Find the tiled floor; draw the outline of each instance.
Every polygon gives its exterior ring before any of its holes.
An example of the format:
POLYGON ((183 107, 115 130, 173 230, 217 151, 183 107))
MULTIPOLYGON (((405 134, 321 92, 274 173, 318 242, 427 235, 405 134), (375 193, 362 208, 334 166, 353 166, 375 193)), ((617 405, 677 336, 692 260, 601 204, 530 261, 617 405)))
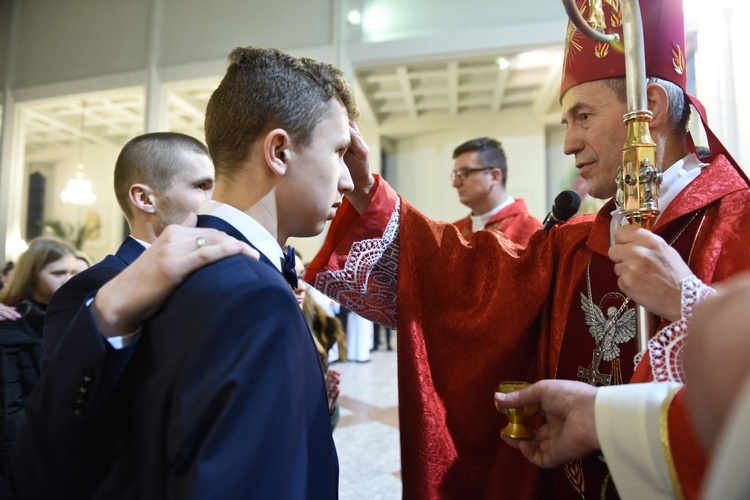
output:
POLYGON ((338 452, 340 467, 339 491, 341 500, 400 500, 402 491, 400 469, 396 352, 380 350, 371 353, 371 361, 366 363, 349 362, 332 364, 331 368, 341 371, 341 419, 333 434, 338 452))

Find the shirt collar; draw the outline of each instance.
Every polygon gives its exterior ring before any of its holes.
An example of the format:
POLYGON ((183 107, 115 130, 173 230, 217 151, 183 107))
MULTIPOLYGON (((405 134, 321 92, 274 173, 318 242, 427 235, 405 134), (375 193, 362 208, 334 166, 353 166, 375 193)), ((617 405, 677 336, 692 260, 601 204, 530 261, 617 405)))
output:
POLYGON ((146 242, 131 235, 130 234, 130 238, 131 238, 141 245, 146 249, 150 248, 151 244, 146 242))
POLYGON ((281 264, 284 260, 284 255, 282 250, 275 238, 259 223, 245 213, 229 205, 213 200, 206 200, 201 205, 199 212, 202 215, 210 215, 222 219, 234 227, 264 255, 269 259, 277 269, 281 272, 281 264))
POLYGON ((500 204, 488 212, 483 214, 477 215, 469 214, 472 221, 472 232, 476 232, 484 228, 491 218, 498 213, 503 209, 515 202, 515 201, 511 196, 507 196, 505 200, 500 204))

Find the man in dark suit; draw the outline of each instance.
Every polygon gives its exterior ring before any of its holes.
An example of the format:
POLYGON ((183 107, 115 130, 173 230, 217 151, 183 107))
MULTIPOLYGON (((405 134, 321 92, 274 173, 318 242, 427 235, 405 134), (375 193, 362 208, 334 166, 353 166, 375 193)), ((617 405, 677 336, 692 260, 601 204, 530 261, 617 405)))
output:
POLYGON ((111 396, 126 413, 114 463, 94 496, 151 498, 180 497, 336 498, 338 482, 338 464, 331 433, 324 378, 311 337, 290 287, 280 271, 294 266, 284 266, 281 246, 289 236, 311 236, 320 233, 353 184, 344 160, 366 162, 366 147, 347 152, 352 137, 359 137, 353 122, 356 112, 352 94, 340 71, 325 63, 293 57, 275 50, 246 48, 233 51, 227 74, 207 105, 206 137, 218 173, 214 201, 204 203, 198 226, 217 229, 255 246, 261 253, 260 262, 241 256, 229 257, 193 273, 171 296, 153 318, 147 321, 123 379, 111 396))
POLYGON ((195 213, 213 189, 214 169, 205 146, 194 138, 178 133, 151 133, 132 139, 119 154, 115 169, 115 193, 132 232, 115 254, 76 276, 54 295, 46 312, 44 338, 46 359, 44 373, 30 400, 27 422, 19 434, 19 442, 9 459, 9 472, 16 491, 22 498, 84 497, 97 483, 119 436, 115 423, 120 412, 106 402, 132 354, 137 336, 125 337, 125 343, 119 336, 136 331, 140 322, 145 320, 187 274, 199 266, 242 251, 258 256, 249 247, 218 231, 195 228, 195 213), (203 237, 204 247, 196 251, 196 240, 203 237), (186 220, 185 226, 170 225, 186 220))

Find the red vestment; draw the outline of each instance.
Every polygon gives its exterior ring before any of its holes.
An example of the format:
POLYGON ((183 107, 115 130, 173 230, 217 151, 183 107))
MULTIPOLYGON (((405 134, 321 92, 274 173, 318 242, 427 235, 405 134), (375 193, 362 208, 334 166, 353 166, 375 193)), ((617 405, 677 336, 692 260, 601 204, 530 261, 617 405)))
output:
MULTIPOLYGON (((562 358, 560 352, 575 352, 577 344, 587 361, 591 356, 591 338, 587 324, 569 325, 568 321, 581 307, 579 286, 594 253, 607 259, 611 202, 595 216, 577 217, 549 231, 535 232, 526 250, 521 250, 498 231, 479 231, 468 244, 454 226, 427 219, 380 180, 372 202, 361 216, 347 202, 334 220, 324 245, 308 270, 306 280, 354 311, 382 324, 393 324, 397 315, 399 399, 404 499, 460 498, 550 498, 551 473, 536 468, 498 438, 505 419, 493 408, 492 396, 499 381, 553 378, 561 371, 575 368, 579 361, 562 358), (382 261, 369 269, 378 256, 382 261), (390 238, 396 245, 384 244, 390 238)), ((682 228, 697 213, 687 249, 691 270, 708 285, 750 268, 750 251, 743 239, 750 229, 748 185, 726 159, 720 156, 675 198, 657 222, 655 233, 675 232, 675 224, 682 228)), ((695 476, 703 454, 692 446, 671 457, 681 481, 687 471, 695 476)), ((668 419, 670 436, 690 431, 683 408, 677 406, 668 419)), ((620 357, 624 382, 630 379, 633 358, 620 357)), ((601 485, 587 485, 584 496, 599 499, 601 485)), ((697 493, 687 481, 686 497, 697 493)), ((591 275, 592 289, 601 276, 591 275)), ((639 367, 649 372, 648 360, 639 367)))
MULTIPOLYGON (((541 222, 530 214, 524 200, 520 198, 507 206, 491 217, 483 229, 493 229, 501 231, 512 241, 524 247, 526 246, 533 233, 542 228, 541 222)), ((472 221, 470 215, 453 223, 457 227, 464 238, 468 240, 472 239, 472 221)))

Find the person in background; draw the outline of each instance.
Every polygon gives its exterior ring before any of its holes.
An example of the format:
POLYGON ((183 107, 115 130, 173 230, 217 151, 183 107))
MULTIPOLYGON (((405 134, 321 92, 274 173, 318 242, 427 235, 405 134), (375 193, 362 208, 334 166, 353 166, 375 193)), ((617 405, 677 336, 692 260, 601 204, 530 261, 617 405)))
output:
MULTIPOLYGON (((15 308, 2 303, 0 303, 0 321, 10 320, 14 321, 20 318, 21 316, 16 310, 15 308)), ((4 265, 0 274, 0 290, 6 287, 9 282, 12 275, 15 264, 11 261, 4 265)))
MULTIPOLYGON (((14 321, 20 318, 20 314, 12 307, 2 303, 0 303, 0 321, 3 321, 7 319, 14 321)), ((76 275, 91 266, 91 260, 86 254, 81 251, 76 250, 76 275)), ((5 267, 1 276, 0 274, 0 291, 3 288, 7 280, 5 267)), ((13 270, 13 262, 6 264, 8 275, 13 270)))
MULTIPOLYGON (((25 417, 27 400, 40 375, 43 355, 42 337, 46 308, 52 296, 76 271, 75 249, 58 239, 40 237, 31 241, 28 248, 22 255, 7 287, 0 291, 0 301, 14 308, 21 315, 17 320, 0 323, 0 386, 2 396, 0 418, 0 472, 4 467, 7 453, 25 417)), ((7 483, 3 477, 0 487, 0 494, 4 497, 10 494, 7 483)))
POLYGON ((85 252, 78 250, 76 252, 77 274, 91 267, 92 263, 91 259, 85 252))
POLYGON ((362 316, 350 310, 347 315, 346 337, 347 351, 347 360, 362 363, 370 362, 375 340, 374 329, 374 323, 362 316))
MULTIPOLYGON (((323 308, 313 297, 314 290, 302 280, 305 268, 299 253, 295 249, 296 257, 296 270, 298 274, 298 284, 294 291, 296 297, 315 339, 316 344, 324 369, 327 370, 329 362, 328 354, 337 342, 344 351, 346 351, 345 333, 340 321, 323 308)), ((345 354, 340 360, 346 362, 345 354)))
POLYGON ((506 187, 508 171, 505 153, 499 141, 485 137, 468 141, 458 146, 453 152, 454 166, 450 176, 453 186, 457 191, 460 202, 470 208, 471 212, 468 216, 453 223, 458 228, 465 239, 470 240, 475 232, 485 229, 494 229, 503 232, 509 239, 522 246, 526 246, 531 235, 542 227, 541 222, 530 214, 523 199, 516 200, 507 194, 506 187))
POLYGON ((381 343, 381 338, 385 338, 385 345, 388 352, 393 350, 391 339, 392 335, 392 329, 386 326, 376 323, 374 324, 373 341, 373 346, 371 350, 374 351, 378 351, 381 343), (381 331, 383 334, 381 337, 381 331))
POLYGON ((338 342, 345 349, 344 333, 340 323, 335 317, 331 317, 308 293, 309 289, 303 278, 305 267, 300 254, 295 249, 296 259, 295 270, 297 274, 297 286, 293 291, 310 330, 325 376, 332 431, 337 424, 340 416, 339 407, 337 400, 340 393, 340 372, 329 368, 329 352, 334 343, 338 342))
POLYGON ((328 362, 331 363, 347 361, 346 352, 345 325, 339 316, 341 312, 341 306, 333 300, 312 287, 308 286, 305 293, 305 301, 311 301, 318 305, 327 316, 337 319, 341 327, 343 334, 341 338, 342 346, 340 351, 339 341, 335 338, 331 339, 327 347, 328 351, 328 362))
POLYGON ((10 279, 10 277, 15 266, 14 262, 10 261, 5 264, 0 272, 0 289, 4 288, 7 284, 10 279))

